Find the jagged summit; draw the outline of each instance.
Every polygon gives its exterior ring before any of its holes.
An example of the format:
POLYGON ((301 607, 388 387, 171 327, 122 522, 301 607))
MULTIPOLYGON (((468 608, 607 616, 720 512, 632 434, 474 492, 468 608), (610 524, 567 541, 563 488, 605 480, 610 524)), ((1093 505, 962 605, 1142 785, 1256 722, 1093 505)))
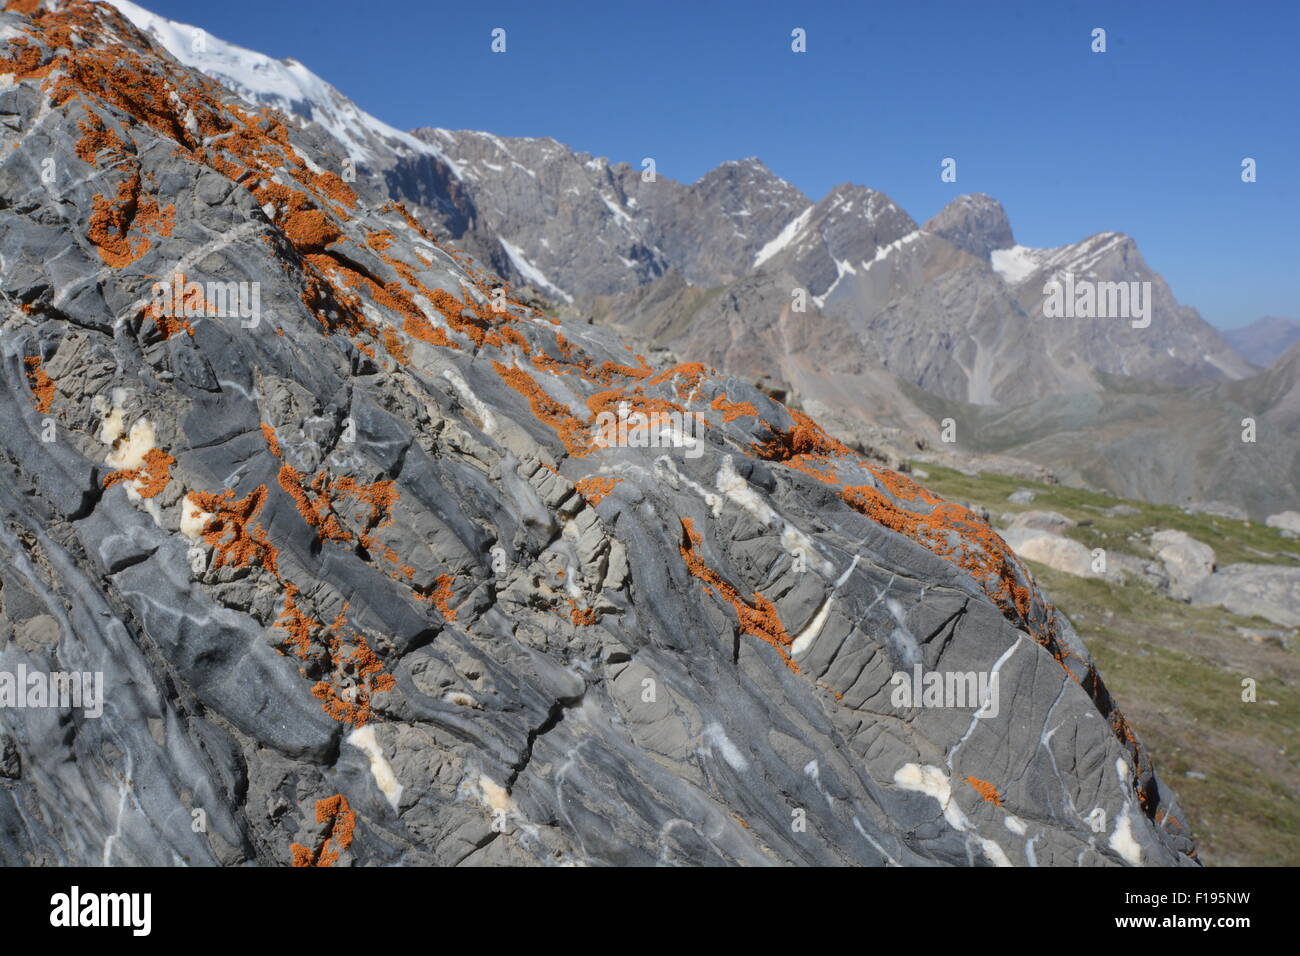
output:
POLYGON ((1194 860, 1180 812, 1073 630, 985 521, 847 448, 805 415, 699 362, 654 367, 604 329, 545 316, 395 203, 371 201, 339 176, 340 144, 245 102, 165 54, 109 6, 76 1, 0 15, 0 192, 12 201, 0 224, 0 511, 0 669, 102 672, 107 706, 99 720, 74 707, 0 710, 6 773, 0 781, 0 862, 317 865, 508 863, 1188 864, 1194 860), (921 672, 999 675, 997 710, 900 702, 891 678, 921 672), (40 156, 68 157, 54 182, 43 180, 40 156), (792 831, 791 810, 804 810, 810 826, 792 831), (160 278, 183 293, 163 304, 160 278))
POLYGON ((1010 222, 1000 202, 984 194, 968 194, 959 197, 948 204, 922 227, 926 231, 942 237, 959 248, 987 261, 994 250, 1008 249, 1015 245, 1010 222))

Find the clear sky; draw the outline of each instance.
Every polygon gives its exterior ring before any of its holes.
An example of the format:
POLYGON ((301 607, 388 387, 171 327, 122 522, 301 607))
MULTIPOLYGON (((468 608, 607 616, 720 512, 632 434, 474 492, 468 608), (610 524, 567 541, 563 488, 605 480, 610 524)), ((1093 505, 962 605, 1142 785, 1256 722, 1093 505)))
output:
POLYGON ((583 151, 635 164, 652 155, 662 175, 691 182, 724 160, 755 155, 815 200, 845 180, 881 189, 922 222, 961 192, 986 192, 1004 203, 1019 243, 1035 246, 1061 245, 1107 229, 1129 233, 1179 297, 1221 328, 1240 325, 1266 314, 1300 317, 1300 0, 1072 2, 1068 0, 861 0, 841 3, 718 0, 619 2, 380 0, 145 0, 142 6, 269 55, 298 59, 376 116, 402 129, 422 125, 479 129, 510 136, 549 136, 583 151), (957 183, 940 182, 940 161, 957 159, 957 183), (508 31, 504 56, 488 49, 495 26, 508 31), (1091 53, 1091 30, 1107 30, 1107 53, 1091 53), (1242 158, 1257 160, 1258 182, 1241 182, 1242 158), (807 30, 807 53, 790 51, 793 28, 807 30))

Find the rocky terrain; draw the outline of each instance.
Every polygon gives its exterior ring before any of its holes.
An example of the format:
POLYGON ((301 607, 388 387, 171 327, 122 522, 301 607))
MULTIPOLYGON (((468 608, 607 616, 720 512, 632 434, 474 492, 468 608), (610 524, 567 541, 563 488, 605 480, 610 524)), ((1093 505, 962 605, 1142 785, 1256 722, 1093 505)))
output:
POLYGON ((1066 613, 1101 664, 1117 701, 1141 728, 1164 773, 1177 780, 1180 797, 1196 826, 1200 857, 1209 865, 1293 865, 1300 856, 1300 770, 1295 735, 1300 723, 1300 513, 1281 513, 1264 524, 1203 510, 1192 511, 997 474, 972 475, 918 461, 929 487, 990 517, 1002 537, 1028 563, 1055 605, 1066 613))
POLYGON ((70 0, 53 11, 22 0, 0 15, 0 376, 0 673, 102 673, 102 712, 36 701, 0 707, 0 862, 8 864, 715 864, 1020 865, 1195 864, 1187 820, 1069 621, 1044 595, 1025 564, 979 516, 855 452, 802 413, 696 359, 659 367, 601 327, 545 315, 361 176, 350 183, 347 146, 318 124, 301 127, 176 61, 110 6, 70 0), (994 707, 898 701, 893 674, 996 677, 994 707))

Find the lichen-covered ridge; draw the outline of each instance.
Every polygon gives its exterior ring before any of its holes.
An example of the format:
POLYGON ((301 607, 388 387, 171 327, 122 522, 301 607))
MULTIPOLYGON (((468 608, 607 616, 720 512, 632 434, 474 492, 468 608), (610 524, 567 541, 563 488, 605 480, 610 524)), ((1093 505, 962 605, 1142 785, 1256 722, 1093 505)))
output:
POLYGON ((0 17, 0 153, 3 412, 0 416, 0 620, 12 633, 0 661, 103 670, 110 704, 103 719, 0 713, 0 729, 24 755, 21 778, 0 781, 0 862, 347 864, 351 863, 1189 863, 1195 855, 1176 806, 1068 623, 1041 595, 1026 568, 982 520, 846 448, 804 415, 696 362, 658 369, 598 328, 548 318, 394 204, 355 192, 331 143, 269 111, 255 111, 168 57, 108 6, 74 0, 51 10, 21 2, 0 17), (998 716, 976 719, 971 708, 895 707, 889 678, 919 665, 930 671, 997 671, 1002 693, 998 716), (178 316, 158 307, 151 288, 180 275, 185 283, 258 283, 260 316, 225 315, 201 294, 178 316), (66 774, 77 773, 89 814, 72 805, 66 774), (44 157, 54 157, 55 182, 41 179, 44 157))

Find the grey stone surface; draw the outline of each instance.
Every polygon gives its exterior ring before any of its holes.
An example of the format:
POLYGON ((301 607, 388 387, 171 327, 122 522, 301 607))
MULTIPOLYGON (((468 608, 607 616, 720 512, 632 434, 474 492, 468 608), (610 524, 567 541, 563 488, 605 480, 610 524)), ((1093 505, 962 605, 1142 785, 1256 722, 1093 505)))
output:
POLYGON ((1167 529, 1152 534, 1150 545, 1155 555, 1164 565, 1169 578, 1169 592, 1171 596, 1184 601, 1192 599, 1199 591, 1202 584, 1215 570, 1216 556, 1212 547, 1194 539, 1182 531, 1167 529))
POLYGON ((1294 533, 1300 533, 1300 512, 1292 511, 1286 511, 1266 517, 1265 526, 1276 528, 1294 533))
POLYGON ((1009 517, 1007 524, 1008 528, 1027 529, 1035 529, 1058 533, 1076 525, 1075 521, 1057 512, 1046 510, 1030 510, 1015 514, 1009 517))
POLYGON ((1002 537, 1020 557, 1043 564, 1054 569, 1078 576, 1096 577, 1101 575, 1092 570, 1093 560, 1091 551, 1082 543, 1053 532, 1030 526, 1026 527, 1014 527, 1002 532, 1002 537))
POLYGON ((1244 563, 1226 565, 1201 582, 1192 599, 1194 603, 1220 605, 1235 613, 1248 617, 1257 615, 1274 623, 1294 628, 1300 626, 1300 568, 1244 563))

